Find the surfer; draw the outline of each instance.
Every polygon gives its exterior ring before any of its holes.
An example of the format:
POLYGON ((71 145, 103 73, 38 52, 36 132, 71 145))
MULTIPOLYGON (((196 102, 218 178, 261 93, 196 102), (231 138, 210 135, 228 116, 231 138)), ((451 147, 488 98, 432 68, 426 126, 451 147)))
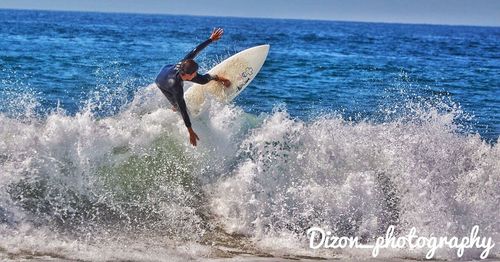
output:
POLYGON ((192 128, 186 105, 184 98, 183 83, 185 81, 189 81, 204 85, 211 81, 218 81, 226 87, 230 87, 231 83, 228 79, 221 76, 207 74, 201 75, 197 73, 199 66, 193 59, 206 47, 211 43, 220 39, 223 34, 223 29, 219 28, 215 28, 212 32, 209 38, 186 55, 181 61, 174 65, 167 65, 163 67, 156 78, 155 82, 158 87, 167 98, 172 105, 172 109, 175 111, 179 110, 182 116, 184 123, 188 130, 190 138, 190 143, 195 147, 199 138, 192 128))

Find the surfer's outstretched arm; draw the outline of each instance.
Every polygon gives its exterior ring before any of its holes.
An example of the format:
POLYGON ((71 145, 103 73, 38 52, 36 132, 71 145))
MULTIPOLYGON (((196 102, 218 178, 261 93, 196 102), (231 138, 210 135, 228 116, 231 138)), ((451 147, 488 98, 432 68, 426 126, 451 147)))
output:
POLYGON ((180 112, 183 119, 186 127, 189 128, 191 127, 191 124, 188 112, 187 111, 187 107, 182 93, 178 95, 177 96, 176 98, 179 112, 180 112))
POLYGON ((183 60, 193 59, 205 48, 213 41, 211 39, 207 39, 207 40, 200 44, 196 47, 190 52, 185 56, 183 60))
POLYGON ((225 87, 229 87, 231 84, 231 82, 227 79, 223 77, 216 75, 213 76, 209 74, 202 75, 198 74, 197 75, 189 81, 194 82, 203 85, 213 80, 222 83, 225 87))
POLYGON ((185 101, 183 97, 183 93, 179 93, 179 95, 177 95, 178 107, 184 121, 186 127, 187 127, 189 133, 190 139, 190 143, 194 146, 198 145, 197 144, 197 140, 199 140, 199 138, 192 128, 189 116, 187 111, 187 107, 185 101))
POLYGON ((190 52, 185 56, 183 60, 193 59, 205 48, 211 43, 218 40, 222 37, 223 33, 223 29, 219 28, 217 28, 212 31, 211 36, 207 40, 200 44, 196 47, 190 52))

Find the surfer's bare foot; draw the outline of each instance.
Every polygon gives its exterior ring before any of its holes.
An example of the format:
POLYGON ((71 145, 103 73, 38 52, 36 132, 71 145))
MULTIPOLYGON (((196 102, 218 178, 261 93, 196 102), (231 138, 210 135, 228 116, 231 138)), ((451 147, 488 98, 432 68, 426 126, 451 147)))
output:
POLYGON ((175 112, 177 112, 177 110, 175 106, 172 106, 171 109, 175 112))

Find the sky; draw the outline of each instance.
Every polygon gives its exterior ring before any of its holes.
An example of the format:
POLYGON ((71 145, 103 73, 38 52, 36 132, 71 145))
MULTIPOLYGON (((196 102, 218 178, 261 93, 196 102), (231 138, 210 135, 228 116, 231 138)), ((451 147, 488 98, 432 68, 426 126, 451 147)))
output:
POLYGON ((282 18, 348 21, 387 22, 437 24, 500 26, 500 0, 246 0, 132 0, 0 0, 0 8, 83 11, 142 13, 169 14, 182 14, 189 15, 282 18))

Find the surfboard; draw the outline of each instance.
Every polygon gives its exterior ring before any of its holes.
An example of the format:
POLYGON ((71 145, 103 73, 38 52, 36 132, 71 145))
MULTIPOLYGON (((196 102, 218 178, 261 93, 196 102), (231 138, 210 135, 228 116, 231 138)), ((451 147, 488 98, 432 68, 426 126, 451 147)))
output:
POLYGON ((205 85, 193 84, 184 94, 184 98, 191 115, 195 116, 199 114, 206 100, 209 96, 223 103, 229 103, 237 96, 248 86, 258 73, 262 67, 267 57, 270 45, 260 45, 242 51, 231 56, 215 66, 206 73, 213 75, 219 75, 226 78, 231 81, 231 86, 227 88, 217 81, 211 81, 205 85))

